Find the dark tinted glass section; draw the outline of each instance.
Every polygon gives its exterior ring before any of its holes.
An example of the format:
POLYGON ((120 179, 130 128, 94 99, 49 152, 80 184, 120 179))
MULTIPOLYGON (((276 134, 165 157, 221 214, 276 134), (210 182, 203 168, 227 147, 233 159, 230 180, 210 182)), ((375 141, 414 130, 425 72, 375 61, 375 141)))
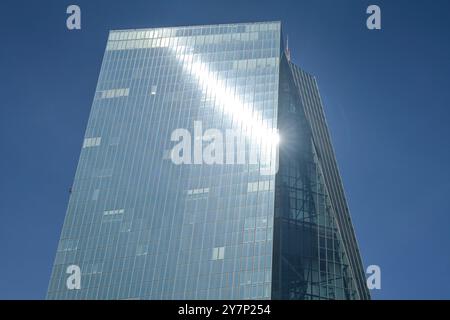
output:
POLYGON ((279 171, 276 177, 275 212, 274 227, 274 242, 272 299, 358 299, 359 295, 356 288, 353 274, 335 217, 335 212, 331 203, 328 190, 324 180, 321 164, 315 145, 310 124, 305 114, 302 100, 294 83, 288 60, 283 56, 280 68, 279 109, 278 121, 282 141, 279 151, 279 171))

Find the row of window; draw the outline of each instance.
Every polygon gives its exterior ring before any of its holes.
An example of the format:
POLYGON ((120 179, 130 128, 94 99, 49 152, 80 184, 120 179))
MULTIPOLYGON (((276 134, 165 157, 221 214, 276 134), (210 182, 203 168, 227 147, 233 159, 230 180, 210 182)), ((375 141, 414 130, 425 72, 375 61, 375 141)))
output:
POLYGON ((181 37, 161 38, 119 41, 108 41, 106 51, 137 49, 154 48, 184 46, 188 45, 189 43, 199 45, 221 43, 232 41, 257 41, 259 37, 259 32, 253 32, 251 33, 241 33, 218 35, 209 35, 197 36, 189 38, 181 37))
MULTIPOLYGON (((264 181, 254 182, 248 183, 248 187, 247 192, 269 191, 273 191, 274 189, 274 181, 272 180, 268 180, 264 181)), ((192 189, 187 190, 187 195, 196 195, 205 194, 210 192, 210 188, 206 188, 192 189)))
POLYGON ((105 90, 103 91, 99 91, 100 95, 100 99, 104 99, 120 97, 127 96, 129 95, 130 88, 118 88, 116 89, 105 90))
MULTIPOLYGON (((130 89, 128 88, 121 88, 117 89, 113 89, 101 91, 96 92, 96 99, 108 99, 120 97, 124 97, 129 96, 130 89)), ((157 86, 156 85, 152 85, 150 91, 150 95, 156 95, 157 90, 157 86)))
POLYGON ((129 30, 123 30, 111 31, 108 39, 114 41, 127 40, 146 39, 177 36, 178 37, 187 37, 203 35, 225 34, 248 33, 262 31, 274 31, 279 30, 280 24, 276 22, 274 23, 253 23, 229 25, 214 25, 190 27, 179 27, 163 28, 151 29, 129 30))
POLYGON ((98 146, 101 144, 101 137, 93 137, 91 138, 85 138, 83 144, 83 148, 98 146))
POLYGON ((117 209, 113 210, 105 210, 103 214, 104 215, 113 215, 122 214, 124 213, 124 209, 117 209))
POLYGON ((248 183, 248 187, 247 192, 267 191, 273 191, 274 189, 274 181, 272 180, 268 180, 264 181, 254 182, 248 183))
POLYGON ((198 189, 193 189, 187 190, 187 194, 190 195, 195 195, 200 194, 209 193, 209 188, 200 188, 198 189))

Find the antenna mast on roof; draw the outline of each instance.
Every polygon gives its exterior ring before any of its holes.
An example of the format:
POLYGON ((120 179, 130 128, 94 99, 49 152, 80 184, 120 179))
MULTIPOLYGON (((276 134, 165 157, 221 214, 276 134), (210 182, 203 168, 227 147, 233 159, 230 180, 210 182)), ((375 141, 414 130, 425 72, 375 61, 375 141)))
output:
POLYGON ((286 45, 285 53, 288 61, 290 61, 291 57, 290 58, 290 53, 288 40, 288 36, 287 34, 286 45))

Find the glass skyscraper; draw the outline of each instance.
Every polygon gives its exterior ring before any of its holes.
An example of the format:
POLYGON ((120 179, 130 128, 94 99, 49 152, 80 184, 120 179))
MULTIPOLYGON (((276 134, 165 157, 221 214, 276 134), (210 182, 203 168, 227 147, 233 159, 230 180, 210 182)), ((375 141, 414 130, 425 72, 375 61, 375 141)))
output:
POLYGON ((109 36, 57 252, 47 295, 47 299, 369 299, 363 268, 330 140, 315 79, 292 63, 284 48, 280 22, 234 24, 110 31, 109 36), (80 289, 69 289, 67 268, 74 265, 81 270, 80 289))

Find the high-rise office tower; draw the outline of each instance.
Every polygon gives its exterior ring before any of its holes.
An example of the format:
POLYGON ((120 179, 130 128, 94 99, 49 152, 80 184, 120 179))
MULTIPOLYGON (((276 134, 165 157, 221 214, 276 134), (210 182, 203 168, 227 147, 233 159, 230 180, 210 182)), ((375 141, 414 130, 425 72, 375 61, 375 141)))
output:
POLYGON ((284 50, 280 22, 233 24, 115 31, 110 32, 58 248, 47 295, 47 299, 369 299, 363 268, 314 77, 294 65, 284 50), (78 266, 81 273, 78 287, 71 282, 78 266))

